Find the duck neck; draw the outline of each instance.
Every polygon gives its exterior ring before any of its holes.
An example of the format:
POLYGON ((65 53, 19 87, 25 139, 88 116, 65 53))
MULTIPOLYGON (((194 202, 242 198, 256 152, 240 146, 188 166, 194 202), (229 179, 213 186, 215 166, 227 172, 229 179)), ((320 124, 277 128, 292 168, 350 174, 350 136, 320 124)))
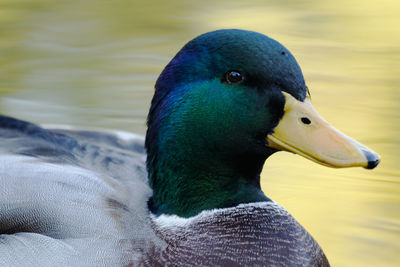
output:
POLYGON ((212 149, 200 145, 192 144, 188 146, 173 141, 163 145, 163 149, 158 150, 156 158, 149 155, 148 160, 149 180, 154 194, 148 204, 154 214, 174 214, 183 217, 190 217, 196 215, 202 211, 211 209, 233 207, 243 203, 269 201, 260 188, 260 175, 266 156, 247 154, 249 153, 240 154, 218 153, 212 149), (191 149, 183 149, 187 146, 191 149))

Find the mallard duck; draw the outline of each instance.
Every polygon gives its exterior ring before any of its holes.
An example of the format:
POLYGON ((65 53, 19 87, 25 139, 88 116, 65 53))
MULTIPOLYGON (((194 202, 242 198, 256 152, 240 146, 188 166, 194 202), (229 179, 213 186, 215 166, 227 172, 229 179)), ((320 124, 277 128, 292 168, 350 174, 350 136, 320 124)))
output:
POLYGON ((315 240, 285 209, 265 195, 260 186, 260 174, 266 159, 279 150, 291 151, 323 165, 334 167, 359 166, 372 169, 379 163, 378 155, 333 128, 321 118, 312 106, 306 85, 300 68, 292 54, 278 42, 260 33, 242 30, 219 30, 201 35, 186 44, 164 69, 157 80, 149 114, 146 138, 124 132, 79 130, 66 128, 51 129, 5 116, 0 116, 0 266, 269 266, 329 266, 328 260, 315 240))

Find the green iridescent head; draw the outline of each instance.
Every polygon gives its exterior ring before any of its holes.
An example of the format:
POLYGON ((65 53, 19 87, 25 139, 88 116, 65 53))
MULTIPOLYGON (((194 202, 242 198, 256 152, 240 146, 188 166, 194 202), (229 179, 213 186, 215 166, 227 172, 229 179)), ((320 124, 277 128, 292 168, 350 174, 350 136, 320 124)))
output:
POLYGON ((153 189, 153 196, 150 202, 150 208, 155 214, 167 213, 187 217, 194 215, 205 209, 229 207, 244 203, 269 200, 260 189, 260 174, 264 162, 275 150, 266 146, 266 136, 271 133, 283 116, 285 101, 282 90, 299 100, 304 100, 307 91, 301 70, 292 54, 278 42, 264 35, 255 32, 240 30, 220 30, 201 35, 186 44, 165 68, 158 79, 148 119, 148 129, 146 138, 147 164, 150 185, 153 189))

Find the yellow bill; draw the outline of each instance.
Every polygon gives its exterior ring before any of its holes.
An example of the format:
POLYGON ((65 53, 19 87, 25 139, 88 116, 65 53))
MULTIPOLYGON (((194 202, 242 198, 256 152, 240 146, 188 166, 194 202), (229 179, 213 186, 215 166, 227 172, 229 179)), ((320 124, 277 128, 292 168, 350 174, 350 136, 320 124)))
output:
POLYGON ((286 99, 284 110, 285 112, 283 117, 273 132, 273 133, 267 136, 268 146, 276 149, 289 151, 297 154, 323 165, 337 168, 359 166, 369 169, 375 168, 380 163, 380 158, 376 153, 362 145, 353 139, 343 134, 328 124, 318 113, 311 104, 309 97, 302 102, 296 99, 288 93, 283 92, 286 99))

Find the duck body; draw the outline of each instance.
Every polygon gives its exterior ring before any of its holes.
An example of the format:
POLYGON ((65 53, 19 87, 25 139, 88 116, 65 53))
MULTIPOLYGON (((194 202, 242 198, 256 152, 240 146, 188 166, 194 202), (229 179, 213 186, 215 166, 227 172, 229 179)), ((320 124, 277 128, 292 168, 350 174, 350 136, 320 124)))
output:
POLYGON ((0 265, 5 266, 49 266, 53 265, 86 266, 167 265, 171 263, 179 266, 244 265, 280 264, 280 266, 309 265, 321 266, 325 259, 322 251, 314 240, 294 219, 290 214, 277 204, 271 201, 203 212, 189 219, 165 215, 157 217, 149 213, 146 204, 151 192, 147 182, 147 173, 144 166, 145 160, 143 138, 133 135, 126 135, 124 139, 118 138, 121 134, 87 131, 77 131, 61 129, 50 130, 25 122, 4 116, 0 118, 1 132, 1 154, 0 176, 2 185, 0 214, 1 222, 0 265))
POLYGON ((284 266, 328 266, 327 260, 317 243, 297 221, 284 209, 273 201, 245 204, 232 208, 208 210, 189 218, 167 215, 156 216, 148 212, 147 200, 151 195, 151 189, 148 185, 145 161, 144 140, 139 136, 118 132, 100 132, 64 129, 45 129, 33 124, 0 115, 1 156, 0 175, 1 188, 0 201, 0 229, 1 233, 0 266, 132 266, 217 266, 271 265, 284 266))
POLYGON ((260 186, 260 173, 268 157, 280 150, 292 151, 316 162, 333 167, 361 166, 373 169, 380 161, 376 154, 340 133, 326 123, 311 106, 306 85, 299 66, 288 50, 276 41, 262 34, 240 30, 220 30, 202 35, 187 43, 165 68, 158 79, 148 118, 146 138, 120 132, 78 130, 65 128, 44 128, 34 124, 0 115, 0 266, 330 266, 319 246, 306 230, 284 209, 265 195, 260 186))

